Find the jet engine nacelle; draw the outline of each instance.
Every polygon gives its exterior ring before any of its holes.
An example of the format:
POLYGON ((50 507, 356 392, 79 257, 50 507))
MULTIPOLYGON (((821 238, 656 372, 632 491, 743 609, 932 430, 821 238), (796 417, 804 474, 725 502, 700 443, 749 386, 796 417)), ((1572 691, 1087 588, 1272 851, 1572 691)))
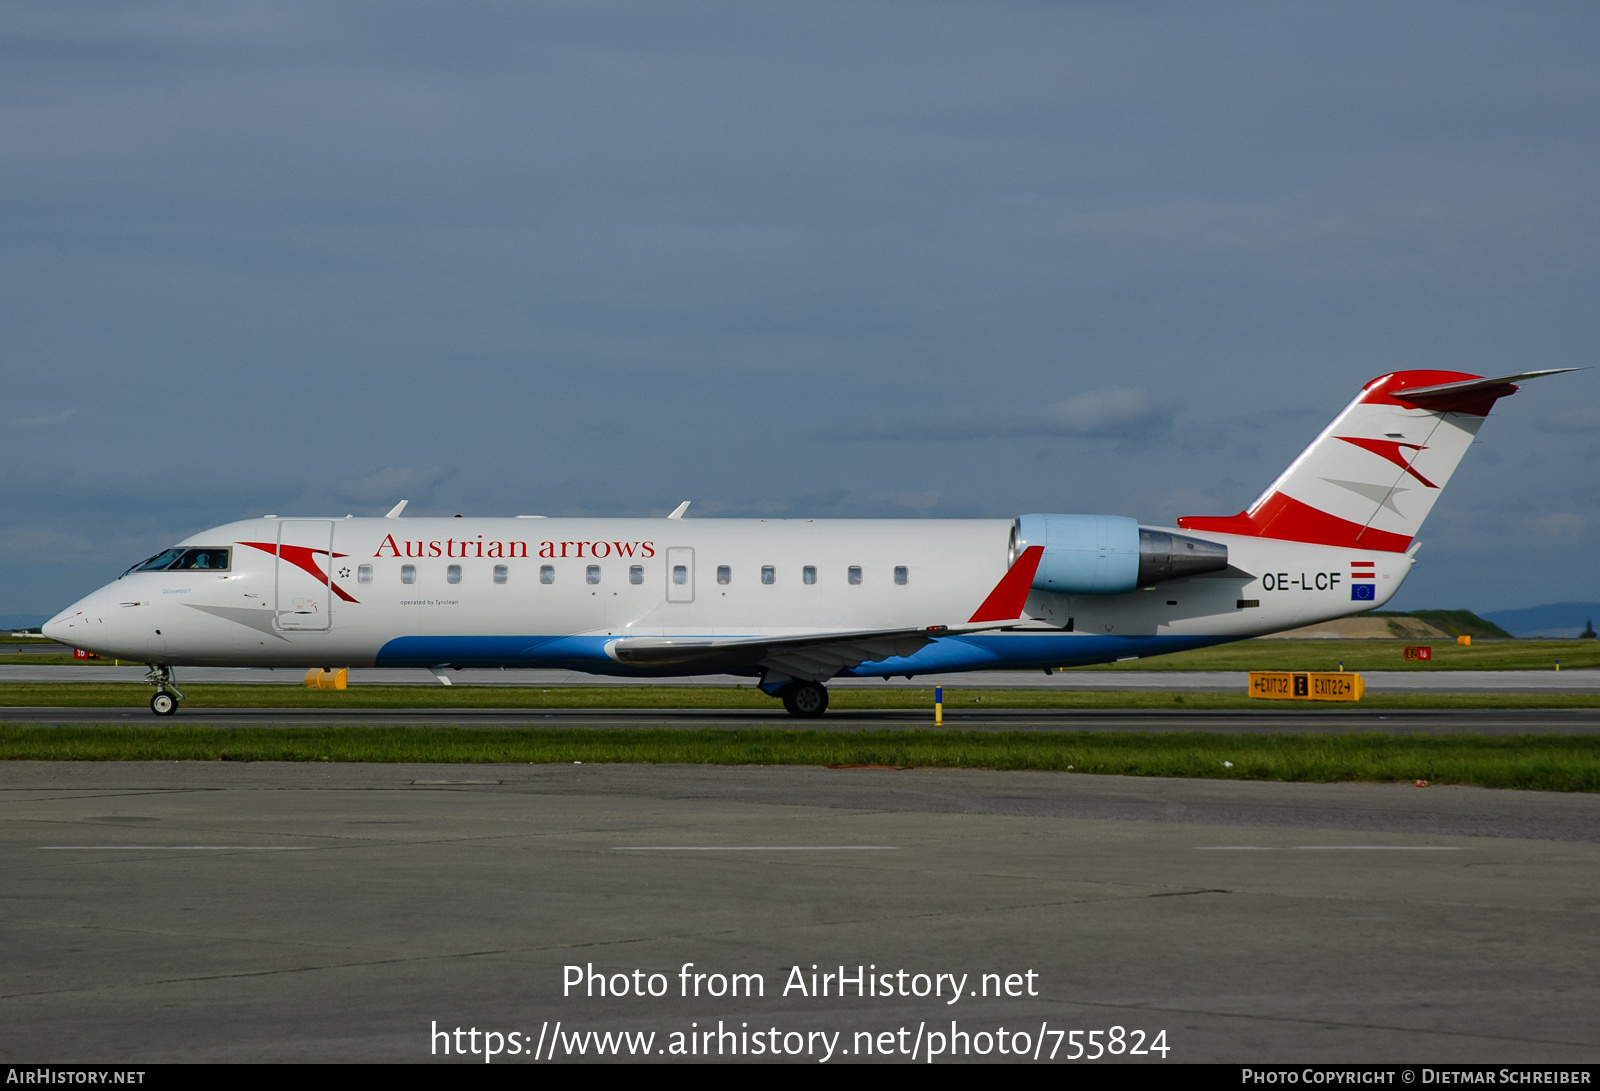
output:
POLYGON ((1013 561, 1029 546, 1043 546, 1044 552, 1032 585, 1035 589, 1065 594, 1122 594, 1150 584, 1227 569, 1228 549, 1222 544, 1160 530, 1141 528, 1134 519, 1118 516, 1030 514, 1014 521, 1011 539, 1011 557, 1013 561))

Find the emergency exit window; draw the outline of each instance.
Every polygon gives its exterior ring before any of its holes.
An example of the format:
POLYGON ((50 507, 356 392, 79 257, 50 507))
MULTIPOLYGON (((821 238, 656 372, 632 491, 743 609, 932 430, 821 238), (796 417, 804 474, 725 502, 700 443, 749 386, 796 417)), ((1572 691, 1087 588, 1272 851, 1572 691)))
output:
POLYGON ((687 578, 687 567, 684 565, 674 565, 672 571, 672 582, 677 585, 686 585, 688 581, 687 578))

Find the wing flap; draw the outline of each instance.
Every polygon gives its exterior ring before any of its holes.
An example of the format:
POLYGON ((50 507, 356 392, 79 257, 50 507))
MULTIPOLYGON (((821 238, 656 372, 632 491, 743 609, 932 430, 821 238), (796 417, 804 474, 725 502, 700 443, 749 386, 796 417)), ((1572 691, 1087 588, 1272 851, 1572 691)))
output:
POLYGON ((620 663, 659 670, 680 669, 689 672, 767 668, 799 678, 822 681, 849 667, 882 658, 911 655, 950 630, 946 626, 747 637, 625 637, 607 644, 607 654, 620 663))

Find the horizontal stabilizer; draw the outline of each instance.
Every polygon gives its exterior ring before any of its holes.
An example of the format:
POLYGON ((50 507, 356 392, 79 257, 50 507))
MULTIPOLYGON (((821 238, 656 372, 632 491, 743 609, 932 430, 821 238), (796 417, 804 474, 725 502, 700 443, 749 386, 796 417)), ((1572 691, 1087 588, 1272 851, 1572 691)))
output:
POLYGON ((1577 367, 1539 370, 1498 377, 1484 378, 1420 387, 1406 387, 1396 392, 1397 396, 1409 401, 1451 394, 1462 394, 1486 391, 1534 378, 1582 370, 1577 367))

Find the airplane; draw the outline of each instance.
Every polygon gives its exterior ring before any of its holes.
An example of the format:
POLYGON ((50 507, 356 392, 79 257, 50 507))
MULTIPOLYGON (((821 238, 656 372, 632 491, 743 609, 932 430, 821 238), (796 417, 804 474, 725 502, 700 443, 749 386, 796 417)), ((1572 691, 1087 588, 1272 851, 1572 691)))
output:
POLYGON ((684 519, 687 501, 663 518, 403 518, 404 500, 381 518, 264 517, 213 527, 145 560, 48 621, 43 635, 105 657, 147 663, 153 713, 172 716, 182 698, 173 669, 183 666, 426 668, 447 685, 450 668, 551 668, 618 676, 725 674, 752 677, 792 715, 811 718, 826 712, 829 680, 999 669, 1053 669, 1151 656, 1267 634, 1375 609, 1393 597, 1415 561, 1417 532, 1494 404, 1530 379, 1579 369, 1561 368, 1488 378, 1453 371, 1405 370, 1374 378, 1251 506, 1235 515, 1178 518, 1176 527, 1153 527, 1116 515, 1029 514, 1008 520, 684 519))

